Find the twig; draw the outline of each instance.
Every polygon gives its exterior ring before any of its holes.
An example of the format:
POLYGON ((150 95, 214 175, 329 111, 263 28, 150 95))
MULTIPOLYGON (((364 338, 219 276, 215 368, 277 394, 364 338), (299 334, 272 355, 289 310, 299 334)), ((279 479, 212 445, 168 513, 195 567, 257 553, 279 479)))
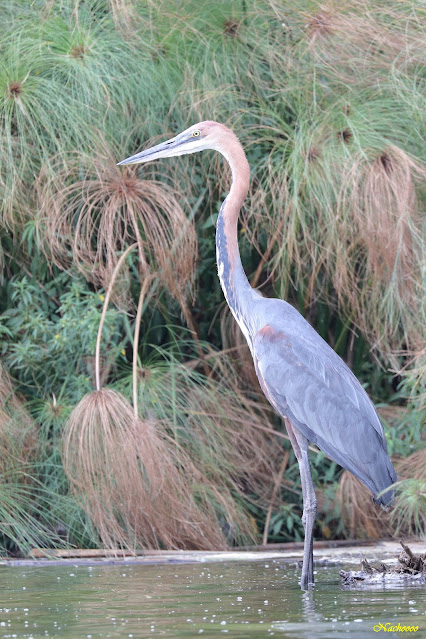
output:
POLYGON ((406 553, 409 557, 411 559, 413 559, 414 556, 412 552, 409 547, 405 544, 404 544, 402 540, 400 540, 400 544, 406 553))
POLYGON ((95 353, 95 370, 96 390, 99 391, 101 387, 100 382, 100 348, 102 332, 103 327, 110 299, 117 274, 123 262, 127 256, 138 244, 134 243, 126 249, 119 259, 113 271, 104 302, 100 321, 98 330, 95 353))
POLYGON ((133 406, 135 419, 138 415, 137 390, 137 368, 138 352, 140 329, 141 319, 143 304, 148 286, 151 282, 153 276, 148 274, 145 278, 141 288, 135 321, 135 328, 133 346, 132 384, 133 386, 133 406))

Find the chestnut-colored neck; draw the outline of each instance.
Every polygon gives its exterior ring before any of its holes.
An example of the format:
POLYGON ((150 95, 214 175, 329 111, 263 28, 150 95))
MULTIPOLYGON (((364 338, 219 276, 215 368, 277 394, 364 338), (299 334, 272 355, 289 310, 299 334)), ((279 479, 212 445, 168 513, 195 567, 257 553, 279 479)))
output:
POLYGON ((249 185, 250 169, 243 148, 233 133, 229 132, 230 134, 218 148, 230 165, 232 173, 232 183, 230 191, 222 205, 217 222, 216 235, 216 250, 218 274, 224 295, 233 314, 246 336, 249 329, 249 323, 245 318, 249 316, 250 301, 252 298, 253 292, 242 266, 238 245, 238 218, 241 207, 248 193, 249 185))
POLYGON ((228 243, 228 250, 229 258, 232 264, 235 258, 239 258, 238 241, 238 219, 240 210, 249 190, 250 168, 243 149, 235 135, 231 134, 229 141, 227 140, 226 148, 221 151, 230 166, 232 174, 232 183, 230 191, 225 201, 227 206, 223 212, 225 227, 225 233, 228 243))

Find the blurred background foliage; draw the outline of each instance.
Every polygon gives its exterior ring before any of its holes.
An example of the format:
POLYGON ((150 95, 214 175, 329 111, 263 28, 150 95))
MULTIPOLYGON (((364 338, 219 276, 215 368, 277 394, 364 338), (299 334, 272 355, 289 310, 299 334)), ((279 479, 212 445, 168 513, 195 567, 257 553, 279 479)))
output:
POLYGON ((376 512, 367 491, 350 475, 313 448, 313 473, 319 498, 316 538, 419 534, 425 531, 425 456, 422 429, 425 417, 424 256, 422 229, 424 200, 425 32, 420 2, 274 0, 172 1, 1 0, 0 49, 0 318, 1 352, 0 387, 0 551, 27 552, 33 546, 193 547, 212 549, 230 544, 302 540, 299 472, 282 424, 260 393, 248 349, 224 302, 215 270, 214 225, 231 177, 220 156, 210 152, 140 167, 116 167, 116 162, 199 121, 214 118, 233 128, 246 149, 252 172, 251 192, 240 217, 240 249, 247 276, 265 295, 286 297, 354 370, 379 409, 400 480, 396 508, 387 516, 376 512), (134 242, 137 246, 117 275, 102 334, 100 387, 95 392, 95 346, 106 292, 122 252, 134 242), (141 285, 149 275, 151 286, 141 303, 141 334, 132 371, 136 309, 141 285), (93 465, 98 458, 112 461, 107 472, 93 465), (174 511, 187 514, 184 526, 174 511))

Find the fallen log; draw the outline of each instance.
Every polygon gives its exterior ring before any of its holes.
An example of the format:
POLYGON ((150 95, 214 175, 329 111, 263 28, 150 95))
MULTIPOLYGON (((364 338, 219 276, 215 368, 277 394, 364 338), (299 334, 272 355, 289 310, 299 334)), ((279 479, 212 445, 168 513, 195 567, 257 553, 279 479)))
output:
POLYGON ((361 560, 361 571, 340 571, 343 585, 367 585, 386 584, 408 581, 422 584, 426 584, 426 554, 415 555, 407 545, 400 541, 403 550, 398 557, 399 564, 393 567, 382 562, 379 567, 372 566, 365 557, 361 560))
POLYGON ((35 559, 46 558, 91 558, 114 557, 126 557, 143 556, 145 552, 139 551, 133 551, 121 549, 53 549, 33 548, 29 554, 35 559))

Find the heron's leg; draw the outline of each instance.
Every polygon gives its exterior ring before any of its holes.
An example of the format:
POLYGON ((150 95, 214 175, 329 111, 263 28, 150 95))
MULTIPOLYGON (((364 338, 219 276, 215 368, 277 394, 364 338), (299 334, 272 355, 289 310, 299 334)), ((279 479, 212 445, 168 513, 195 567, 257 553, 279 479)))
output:
POLYGON ((308 453, 308 440, 292 423, 287 417, 286 420, 286 426, 299 466, 301 480, 303 499, 303 513, 302 520, 305 532, 304 551, 304 555, 302 569, 301 588, 306 590, 314 584, 313 567, 313 531, 317 509, 317 500, 314 490, 308 453))

